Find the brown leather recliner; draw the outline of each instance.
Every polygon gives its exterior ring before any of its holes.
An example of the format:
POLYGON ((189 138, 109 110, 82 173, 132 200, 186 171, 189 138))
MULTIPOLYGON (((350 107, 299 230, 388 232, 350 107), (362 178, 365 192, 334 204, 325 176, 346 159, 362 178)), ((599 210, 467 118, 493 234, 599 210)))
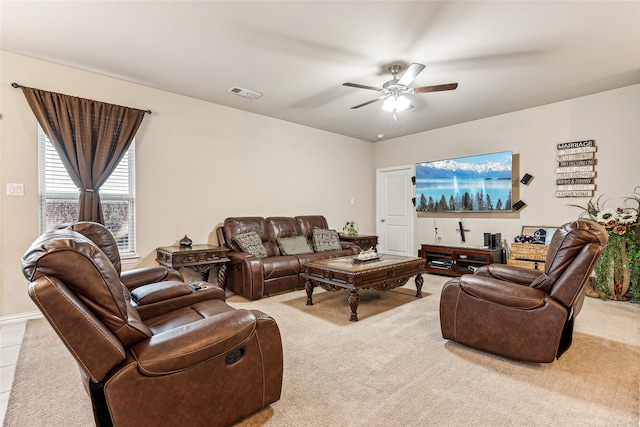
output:
POLYGON ((561 226, 553 236, 547 254, 544 272, 511 265, 493 264, 480 268, 473 273, 446 282, 442 290, 440 304, 440 324, 443 338, 475 348, 517 360, 531 362, 551 362, 569 348, 572 338, 574 320, 581 308, 584 300, 587 281, 608 239, 607 231, 595 222, 580 220, 561 226))
POLYGON ((85 221, 80 221, 60 225, 55 228, 73 230, 83 235, 92 241, 105 254, 120 276, 120 280, 126 287, 125 296, 137 310, 143 320, 193 303, 210 299, 216 299, 225 300, 225 294, 223 289, 205 282, 198 282, 199 288, 196 293, 193 287, 185 283, 183 277, 179 271, 163 266, 151 266, 133 269, 128 271, 121 272, 121 261, 117 243, 111 232, 103 225, 95 222, 85 221))
POLYGON ((134 426, 155 425, 180 426, 228 426, 280 399, 283 367, 281 336, 275 320, 260 311, 234 309, 225 303, 218 293, 175 296, 161 288, 157 295, 151 289, 144 295, 159 303, 165 297, 168 304, 155 305, 156 314, 142 318, 137 307, 128 300, 130 290, 120 281, 120 274, 107 255, 90 239, 72 229, 64 228, 46 232, 32 244, 23 257, 23 271, 29 282, 29 294, 78 363, 86 390, 91 398, 96 425, 134 426))

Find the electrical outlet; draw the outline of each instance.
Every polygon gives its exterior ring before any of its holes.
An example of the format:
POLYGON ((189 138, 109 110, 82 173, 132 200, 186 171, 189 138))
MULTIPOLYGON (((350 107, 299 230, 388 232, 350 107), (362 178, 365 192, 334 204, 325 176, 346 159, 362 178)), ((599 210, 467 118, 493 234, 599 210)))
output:
POLYGON ((7 196, 24 196, 24 184, 18 183, 7 183, 6 186, 6 192, 7 196))

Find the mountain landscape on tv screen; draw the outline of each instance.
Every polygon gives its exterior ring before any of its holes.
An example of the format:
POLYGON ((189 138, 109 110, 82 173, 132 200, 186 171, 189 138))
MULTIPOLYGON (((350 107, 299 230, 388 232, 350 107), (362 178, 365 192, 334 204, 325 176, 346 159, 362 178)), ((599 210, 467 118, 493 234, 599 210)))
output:
POLYGON ((425 163, 421 164, 422 167, 416 168, 416 179, 453 179, 454 176, 459 179, 506 179, 511 180, 511 163, 500 163, 485 161, 486 162, 476 164, 467 162, 463 159, 453 159, 425 163))
POLYGON ((504 211, 511 211, 512 167, 512 151, 420 163, 416 165, 416 212, 453 212, 467 211, 471 212, 504 211))

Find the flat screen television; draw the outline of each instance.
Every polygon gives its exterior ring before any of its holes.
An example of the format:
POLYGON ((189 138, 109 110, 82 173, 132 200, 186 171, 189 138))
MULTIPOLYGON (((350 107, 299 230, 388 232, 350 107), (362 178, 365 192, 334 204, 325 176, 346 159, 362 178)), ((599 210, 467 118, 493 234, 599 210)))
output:
POLYGON ((416 212, 512 212, 512 151, 504 151, 495 153, 433 161, 416 164, 416 212))

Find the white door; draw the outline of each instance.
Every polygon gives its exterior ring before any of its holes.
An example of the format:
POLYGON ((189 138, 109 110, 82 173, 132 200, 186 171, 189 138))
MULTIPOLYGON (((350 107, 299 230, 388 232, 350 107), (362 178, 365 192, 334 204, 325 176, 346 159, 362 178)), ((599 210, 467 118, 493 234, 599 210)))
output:
POLYGON ((403 256, 417 256, 417 251, 414 251, 413 236, 415 209, 411 199, 415 197, 411 179, 414 174, 413 166, 398 166, 398 167, 378 169, 376 173, 376 224, 376 233, 379 237, 378 252, 403 256))

